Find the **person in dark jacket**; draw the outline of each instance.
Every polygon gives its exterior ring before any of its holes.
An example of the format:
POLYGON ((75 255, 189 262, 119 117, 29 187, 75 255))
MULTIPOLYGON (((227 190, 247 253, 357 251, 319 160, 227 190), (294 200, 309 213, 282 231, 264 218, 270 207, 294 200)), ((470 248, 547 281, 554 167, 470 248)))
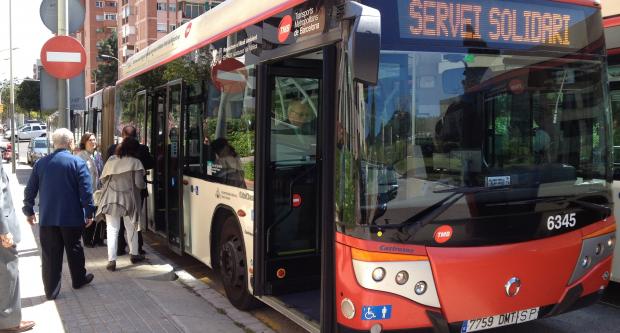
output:
POLYGON ((92 281, 94 276, 86 272, 84 252, 80 241, 84 228, 89 226, 93 221, 94 208, 92 192, 91 177, 86 164, 81 158, 73 155, 74 141, 72 132, 65 128, 60 128, 51 135, 55 151, 51 154, 40 159, 35 165, 24 192, 24 205, 22 209, 30 224, 34 224, 36 220, 34 209, 35 199, 39 194, 40 236, 42 267, 42 275, 45 293, 48 300, 53 300, 58 296, 61 286, 63 255, 63 249, 67 254, 67 260, 70 270, 73 288, 78 289, 92 281))
POLYGON ((20 227, 16 218, 11 192, 9 184, 9 180, 3 168, 0 165, 0 331, 21 332, 29 330, 35 325, 33 321, 22 321, 20 292, 19 287, 18 254, 16 247, 21 238, 20 227))
MULTIPOLYGON (((153 168, 154 164, 154 160, 147 145, 141 144, 140 145, 137 152, 137 157, 141 162, 145 171, 153 168)), ((125 237, 125 228, 124 223, 120 223, 120 227, 118 236, 117 251, 117 256, 125 255, 127 244, 125 237)), ((123 127, 121 134, 122 139, 128 138, 132 138, 139 141, 136 127, 132 125, 127 125, 123 127)), ((138 231, 139 254, 141 255, 145 254, 143 247, 143 240, 142 231, 138 231)), ((117 144, 113 144, 107 149, 106 159, 116 154, 117 144)), ((144 189, 142 199, 144 203, 147 191, 144 189)))

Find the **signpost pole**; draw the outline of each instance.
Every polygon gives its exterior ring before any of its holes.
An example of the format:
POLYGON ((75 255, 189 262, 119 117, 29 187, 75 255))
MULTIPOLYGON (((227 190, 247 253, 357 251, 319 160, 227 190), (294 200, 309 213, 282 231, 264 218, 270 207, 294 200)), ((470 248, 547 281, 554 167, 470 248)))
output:
POLYGON ((13 69, 13 58, 12 35, 12 0, 9 0, 9 44, 10 80, 10 102, 11 130, 12 154, 11 162, 12 164, 12 173, 16 174, 16 156, 18 149, 16 145, 15 135, 18 133, 15 122, 14 86, 13 69))
MULTIPOLYGON (((70 99, 68 96, 69 92, 67 79, 58 79, 58 101, 59 123, 59 127, 69 128, 69 112, 68 103, 70 99)), ((68 11, 67 0, 58 0, 57 4, 58 12, 58 36, 68 36, 68 19, 67 21, 68 11)))

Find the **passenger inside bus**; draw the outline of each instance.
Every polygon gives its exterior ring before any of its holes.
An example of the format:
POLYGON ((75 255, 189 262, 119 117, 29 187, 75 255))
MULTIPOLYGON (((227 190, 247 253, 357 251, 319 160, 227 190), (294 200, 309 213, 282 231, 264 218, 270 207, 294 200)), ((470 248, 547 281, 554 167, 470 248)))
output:
POLYGON ((312 160, 316 153, 316 115, 310 100, 304 102, 299 96, 283 104, 282 108, 285 112, 285 117, 279 113, 275 113, 272 124, 272 134, 278 138, 273 142, 277 142, 272 149, 272 158, 277 161, 287 161, 293 163, 312 160))
POLYGON ((210 143, 217 157, 216 162, 221 168, 215 175, 225 182, 225 184, 239 187, 246 188, 244 173, 240 158, 234 149, 225 138, 219 138, 210 143))
POLYGON ((289 103, 287 111, 287 120, 291 125, 295 126, 294 129, 297 134, 314 134, 316 126, 316 117, 314 113, 308 106, 308 105, 298 100, 294 100, 289 103))

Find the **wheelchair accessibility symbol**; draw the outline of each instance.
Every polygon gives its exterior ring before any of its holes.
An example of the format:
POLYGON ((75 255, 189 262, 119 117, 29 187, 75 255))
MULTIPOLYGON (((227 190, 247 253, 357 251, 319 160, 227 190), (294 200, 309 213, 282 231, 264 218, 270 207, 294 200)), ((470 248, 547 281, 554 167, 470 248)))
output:
POLYGON ((381 320, 390 319, 391 317, 392 305, 379 305, 377 306, 363 306, 362 309, 362 315, 361 313, 362 320, 381 320))

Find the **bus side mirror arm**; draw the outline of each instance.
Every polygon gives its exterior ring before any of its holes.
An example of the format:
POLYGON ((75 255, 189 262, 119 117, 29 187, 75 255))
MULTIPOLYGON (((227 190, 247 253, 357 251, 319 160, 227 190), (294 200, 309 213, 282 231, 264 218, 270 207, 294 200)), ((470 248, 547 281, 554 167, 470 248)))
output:
POLYGON ((352 1, 346 3, 344 14, 344 19, 351 19, 353 23, 347 46, 349 54, 352 74, 354 80, 371 85, 376 85, 378 81, 379 60, 381 45, 381 16, 379 10, 352 1))

